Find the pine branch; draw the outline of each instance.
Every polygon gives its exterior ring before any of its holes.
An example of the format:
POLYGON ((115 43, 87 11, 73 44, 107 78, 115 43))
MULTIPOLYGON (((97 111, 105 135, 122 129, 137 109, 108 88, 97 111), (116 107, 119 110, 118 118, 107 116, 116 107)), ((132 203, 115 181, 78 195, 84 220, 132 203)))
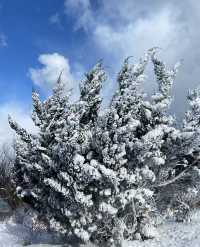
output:
POLYGON ((196 162, 196 160, 194 161, 189 165, 191 166, 189 166, 183 171, 178 175, 175 177, 171 179, 157 185, 154 185, 153 188, 157 188, 164 187, 175 182, 183 177, 193 166, 196 162))

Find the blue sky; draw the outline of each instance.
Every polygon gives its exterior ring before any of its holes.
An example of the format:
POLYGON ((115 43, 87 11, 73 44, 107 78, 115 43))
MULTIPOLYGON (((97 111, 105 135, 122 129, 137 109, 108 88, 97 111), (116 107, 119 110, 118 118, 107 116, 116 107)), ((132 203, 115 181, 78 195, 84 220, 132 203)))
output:
POLYGON ((4 103, 10 100, 15 100, 26 103, 30 101, 30 96, 32 85, 33 83, 28 75, 28 71, 30 67, 38 66, 37 58, 41 54, 52 53, 56 52, 65 56, 71 61, 78 61, 82 59, 80 54, 84 55, 84 50, 82 48, 86 42, 83 32, 74 32, 72 22, 64 14, 64 3, 61 1, 48 0, 38 1, 31 1, 23 0, 15 1, 7 0, 1 2, 0 19, 0 31, 6 38, 7 45, 4 45, 0 50, 0 65, 1 69, 0 76, 0 103, 4 103), (53 23, 49 20, 57 11, 60 12, 62 25, 57 23, 53 23))
MULTIPOLYGON (((200 22, 200 2, 193 0, 171 0, 167 1, 153 0, 118 0, 32 0, 0 0, 0 110, 0 142, 5 141, 11 135, 7 122, 7 113, 11 114, 22 124, 28 128, 33 128, 30 118, 31 102, 31 91, 33 86, 39 91, 42 97, 47 96, 60 71, 64 69, 63 78, 67 83, 69 88, 74 87, 77 96, 78 81, 82 78, 83 73, 93 66, 99 59, 103 59, 105 67, 109 75, 109 79, 104 86, 103 95, 107 99, 116 86, 114 79, 123 59, 128 56, 132 55, 135 62, 149 47, 158 46, 162 48, 160 55, 171 67, 178 60, 184 59, 182 67, 173 90, 174 101, 172 107, 177 116, 182 116, 185 109, 185 97, 189 88, 193 88, 199 86, 200 48, 200 32, 198 26, 200 22)), ((155 83, 150 76, 145 85, 147 91, 154 91, 155 83)))

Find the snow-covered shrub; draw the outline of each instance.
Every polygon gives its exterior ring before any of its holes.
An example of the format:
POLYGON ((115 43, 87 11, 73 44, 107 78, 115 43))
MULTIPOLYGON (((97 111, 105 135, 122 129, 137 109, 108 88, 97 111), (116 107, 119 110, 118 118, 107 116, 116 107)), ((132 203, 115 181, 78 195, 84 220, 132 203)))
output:
POLYGON ((108 109, 100 113, 101 100, 100 92, 103 81, 107 78, 100 62, 87 74, 80 87, 80 99, 74 103, 70 102, 68 93, 66 93, 60 77, 56 84, 52 94, 46 101, 41 102, 37 93, 33 91, 33 120, 38 129, 38 135, 30 134, 9 117, 10 126, 15 130, 19 137, 16 144, 16 155, 14 179, 17 195, 48 219, 51 227, 71 237, 75 236, 81 241, 86 242, 91 241, 99 245, 120 246, 123 239, 142 239, 151 238, 155 235, 150 216, 156 210, 160 195, 160 190, 166 189, 168 185, 172 185, 193 171, 199 172, 198 167, 189 161, 185 162, 184 156, 194 148, 193 141, 195 136, 198 140, 198 93, 193 93, 191 97, 191 110, 187 113, 183 128, 178 129, 173 118, 168 112, 171 100, 170 92, 177 72, 177 65, 171 70, 167 69, 166 65, 156 57, 156 48, 152 48, 136 65, 130 64, 130 58, 126 59, 117 78, 118 88, 112 98, 108 109), (146 66, 151 59, 158 85, 158 91, 149 99, 141 90, 141 84, 145 78, 144 73, 146 66))
POLYGON ((12 176, 13 168, 15 160, 14 149, 14 144, 8 143, 4 143, 0 145, 0 197, 4 199, 9 205, 12 209, 14 209, 22 203, 16 195, 15 192, 15 188, 12 183, 12 176))

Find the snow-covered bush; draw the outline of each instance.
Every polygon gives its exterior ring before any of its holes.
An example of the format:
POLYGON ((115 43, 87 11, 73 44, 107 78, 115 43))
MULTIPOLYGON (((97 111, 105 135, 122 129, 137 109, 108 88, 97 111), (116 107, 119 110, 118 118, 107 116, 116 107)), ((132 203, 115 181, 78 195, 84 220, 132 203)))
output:
MULTIPOLYGON (((173 118, 168 112, 171 100, 170 92, 177 72, 177 65, 171 70, 167 69, 166 65, 156 57, 156 48, 152 48, 136 65, 130 64, 130 58, 126 59, 117 77, 118 89, 114 94, 107 110, 100 112, 101 100, 100 91, 106 76, 101 63, 99 63, 87 74, 80 87, 80 99, 73 104, 69 99, 69 93, 65 93, 65 88, 61 81, 61 75, 58 80, 51 96, 46 101, 41 102, 37 93, 33 92, 32 96, 33 102, 33 120, 38 129, 38 135, 30 134, 9 117, 10 126, 15 130, 19 137, 16 144, 16 157, 13 180, 15 184, 17 195, 48 219, 51 226, 69 237, 75 237, 84 242, 91 241, 99 245, 120 246, 123 239, 153 238, 154 233, 150 216, 156 209, 160 190, 175 183, 190 173, 193 178, 199 174, 198 166, 189 161, 185 162, 184 157, 189 151, 193 153, 195 147, 197 153, 198 141, 193 146, 193 140, 198 138, 199 95, 196 91, 190 95, 191 109, 186 115, 183 128, 178 129, 173 118), (141 90, 141 84, 145 78, 144 72, 148 62, 152 61, 156 80, 158 84, 158 91, 150 99, 141 90)), ((191 187, 186 180, 187 188, 191 187)))
POLYGON ((14 151, 14 143, 2 143, 0 146, 0 197, 5 199, 11 208, 14 209, 22 203, 16 195, 15 192, 15 188, 12 183, 12 175, 15 158, 14 151))

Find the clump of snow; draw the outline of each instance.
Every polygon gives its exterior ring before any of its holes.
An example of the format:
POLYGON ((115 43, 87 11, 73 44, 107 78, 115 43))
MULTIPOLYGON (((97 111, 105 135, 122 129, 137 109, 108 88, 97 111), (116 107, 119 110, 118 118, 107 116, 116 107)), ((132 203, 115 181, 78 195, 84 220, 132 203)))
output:
POLYGON ((44 181, 46 185, 48 185, 54 189, 58 192, 62 193, 62 194, 67 196, 69 194, 69 190, 68 190, 59 183, 53 179, 47 178, 49 179, 45 179, 44 181))
POLYGON ((82 165, 84 163, 85 159, 82 155, 77 154, 74 156, 73 163, 74 161, 74 165, 82 165))
POLYGON ((112 215, 112 214, 115 215, 117 211, 117 209, 113 207, 109 204, 107 204, 104 202, 103 201, 100 205, 100 211, 103 212, 107 212, 112 215))
POLYGON ((83 229, 76 228, 75 231, 76 235, 79 237, 81 237, 79 238, 86 242, 88 241, 90 236, 89 236, 88 232, 83 230, 83 229))

